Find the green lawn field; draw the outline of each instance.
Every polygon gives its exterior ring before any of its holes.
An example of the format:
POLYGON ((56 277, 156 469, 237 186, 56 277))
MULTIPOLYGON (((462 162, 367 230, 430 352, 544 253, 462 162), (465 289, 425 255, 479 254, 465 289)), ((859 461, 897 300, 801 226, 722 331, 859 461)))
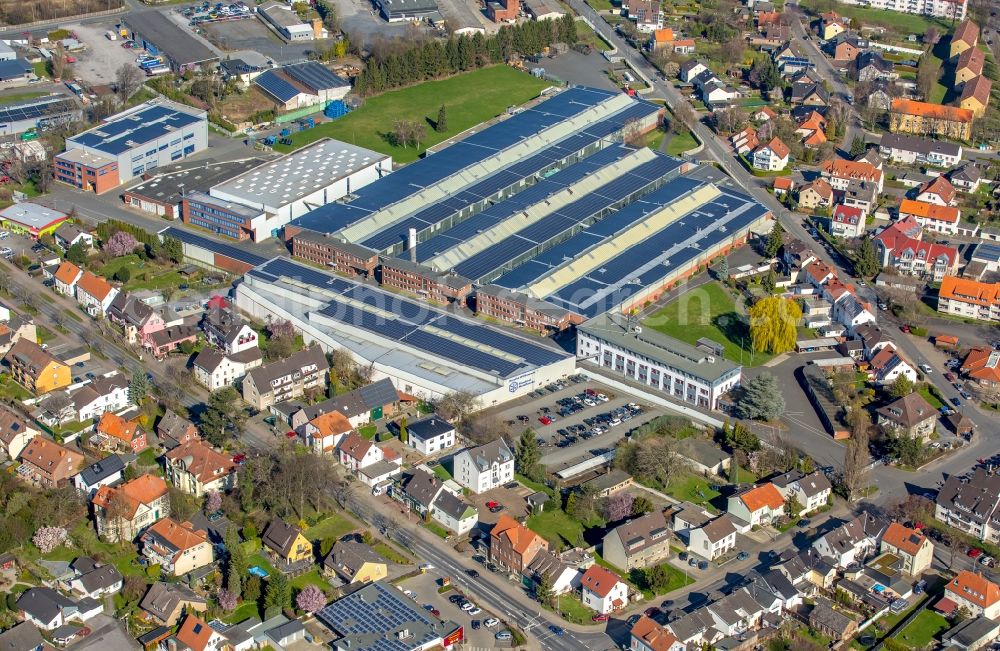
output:
POLYGON ((724 346, 726 359, 749 367, 763 364, 774 357, 768 353, 751 353, 749 328, 742 316, 737 313, 733 297, 718 283, 714 281, 691 290, 648 317, 642 325, 656 330, 676 339, 695 345, 700 338, 708 338, 724 346), (741 357, 741 340, 744 347, 741 357))
POLYGON ((681 133, 674 135, 669 142, 667 146, 667 153, 671 155, 679 156, 686 151, 693 149, 699 145, 693 136, 690 131, 685 131, 681 133))
POLYGON ((948 629, 950 625, 944 617, 930 610, 924 610, 917 615, 912 622, 903 629, 895 638, 897 642, 901 642, 911 648, 923 648, 930 644, 938 634, 948 629))
POLYGON ((292 151, 325 136, 391 155, 396 163, 415 161, 425 149, 480 123, 502 114, 508 107, 522 104, 535 97, 551 83, 503 65, 499 65, 459 75, 443 80, 426 82, 400 90, 390 91, 368 99, 362 107, 337 120, 326 122, 291 136, 292 146, 275 145, 276 151, 292 151), (426 135, 419 148, 394 146, 390 142, 394 123, 398 120, 418 121, 425 126, 426 135), (447 128, 445 132, 437 132, 432 128, 442 104, 446 104, 447 128))

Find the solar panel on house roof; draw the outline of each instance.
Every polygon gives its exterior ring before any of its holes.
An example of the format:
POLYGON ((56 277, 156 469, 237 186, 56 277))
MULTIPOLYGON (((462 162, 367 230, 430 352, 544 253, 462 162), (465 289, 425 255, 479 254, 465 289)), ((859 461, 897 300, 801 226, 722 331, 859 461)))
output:
POLYGON ((267 93, 279 101, 284 103, 289 101, 299 95, 301 91, 288 81, 277 74, 276 70, 268 70, 259 75, 255 80, 255 84, 267 93))

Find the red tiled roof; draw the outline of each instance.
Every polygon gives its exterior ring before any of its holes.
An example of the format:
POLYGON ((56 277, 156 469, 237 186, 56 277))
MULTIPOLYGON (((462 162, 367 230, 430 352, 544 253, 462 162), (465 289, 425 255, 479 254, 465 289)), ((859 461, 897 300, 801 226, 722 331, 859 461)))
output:
POLYGON ((784 500, 777 488, 769 482, 750 489, 746 491, 739 496, 750 512, 752 513, 767 507, 772 510, 781 509, 784 505, 784 500))
POLYGON ((73 284, 76 280, 80 273, 80 269, 72 263, 67 261, 63 261, 58 268, 55 274, 55 278, 60 282, 67 285, 73 284))
POLYGON ((970 350, 961 367, 961 371, 970 377, 977 380, 996 383, 1000 383, 1000 352, 990 347, 977 347, 970 350))
POLYGON ((649 617, 643 615, 633 626, 631 630, 631 634, 642 641, 644 645, 653 651, 669 651, 677 642, 677 638, 666 629, 649 617))
POLYGON ((952 581, 947 584, 946 594, 950 593, 985 608, 993 605, 1000 601, 1000 586, 979 575, 963 569, 952 581))
POLYGON ((835 178, 842 178, 858 180, 868 180, 878 182, 883 176, 883 172, 871 164, 863 161, 854 161, 843 159, 829 159, 821 164, 820 169, 835 178))
POLYGON ((960 54, 956 67, 956 73, 966 69, 970 70, 974 76, 978 76, 982 74, 985 61, 985 53, 977 47, 971 47, 960 54))
POLYGON ((85 271, 77 283, 77 288, 99 301, 103 301, 114 288, 104 279, 95 275, 89 271, 85 271))
POLYGON ((1000 302, 1000 283, 988 283, 952 276, 945 276, 939 290, 939 298, 951 299, 986 307, 1000 302))
POLYGON ((939 176, 923 184, 918 189, 918 195, 925 193, 937 194, 945 203, 949 204, 954 200, 956 192, 954 187, 948 179, 943 176, 939 176))
POLYGON ((609 595, 611 591, 621 580, 618 575, 605 568, 595 564, 586 571, 581 580, 581 585, 603 599, 609 595))
POLYGON ((975 99, 981 106, 986 107, 989 103, 992 86, 992 81, 984 75, 980 75, 965 84, 962 94, 960 98, 960 103, 964 102, 969 99, 975 99))
POLYGON ((517 553, 522 555, 528 551, 534 541, 540 537, 533 531, 529 529, 509 515, 505 513, 498 520, 491 532, 491 536, 508 538, 512 549, 517 553))
POLYGON ((897 522, 892 522, 883 535, 883 542, 884 542, 912 556, 917 554, 928 539, 916 530, 911 529, 897 522))
POLYGON ((954 31, 951 42, 953 44, 960 41, 972 47, 978 43, 979 31, 978 25, 970 19, 967 19, 962 21, 954 31))
POLYGON ((901 114, 932 118, 961 123, 971 123, 975 117, 970 110, 949 106, 904 99, 892 99, 890 112, 901 114))

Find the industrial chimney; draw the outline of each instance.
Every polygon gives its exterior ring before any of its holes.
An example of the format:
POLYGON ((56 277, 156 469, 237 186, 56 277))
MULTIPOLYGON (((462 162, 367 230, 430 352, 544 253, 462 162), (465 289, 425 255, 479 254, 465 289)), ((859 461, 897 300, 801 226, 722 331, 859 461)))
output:
POLYGON ((417 237, 417 233, 415 228, 410 228, 408 232, 408 242, 407 247, 410 253, 410 258, 411 262, 416 262, 416 253, 417 237))

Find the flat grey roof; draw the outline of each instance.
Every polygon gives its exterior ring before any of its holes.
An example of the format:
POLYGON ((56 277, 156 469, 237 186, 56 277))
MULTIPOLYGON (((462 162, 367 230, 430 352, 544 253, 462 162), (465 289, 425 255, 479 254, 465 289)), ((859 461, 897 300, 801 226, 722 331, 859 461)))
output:
POLYGON ((10 206, 0 211, 0 218, 12 221, 22 225, 40 229, 57 220, 66 218, 67 214, 30 202, 22 202, 10 206))
POLYGON ((201 41, 183 29, 163 13, 155 10, 128 13, 122 20, 127 26, 151 43, 174 62, 180 65, 194 64, 220 59, 218 55, 201 41))
POLYGON ((390 156, 329 138, 325 138, 273 161, 268 162, 231 179, 213 186, 211 194, 224 193, 244 203, 272 206, 284 206, 327 186, 336 181, 347 177, 379 161, 386 161, 390 156))
POLYGON ((686 343, 663 334, 651 328, 641 328, 641 333, 627 327, 623 316, 610 313, 603 313, 578 326, 579 331, 590 334, 618 347, 631 351, 663 365, 677 369, 712 384, 734 372, 740 370, 740 366, 720 356, 714 356, 686 343))
POLYGON ((165 204, 178 204, 183 194, 195 191, 208 192, 212 186, 254 168, 266 161, 262 158, 251 158, 238 161, 216 162, 200 162, 194 165, 180 165, 157 169, 157 175, 143 183, 128 190, 128 194, 136 195, 165 204))

